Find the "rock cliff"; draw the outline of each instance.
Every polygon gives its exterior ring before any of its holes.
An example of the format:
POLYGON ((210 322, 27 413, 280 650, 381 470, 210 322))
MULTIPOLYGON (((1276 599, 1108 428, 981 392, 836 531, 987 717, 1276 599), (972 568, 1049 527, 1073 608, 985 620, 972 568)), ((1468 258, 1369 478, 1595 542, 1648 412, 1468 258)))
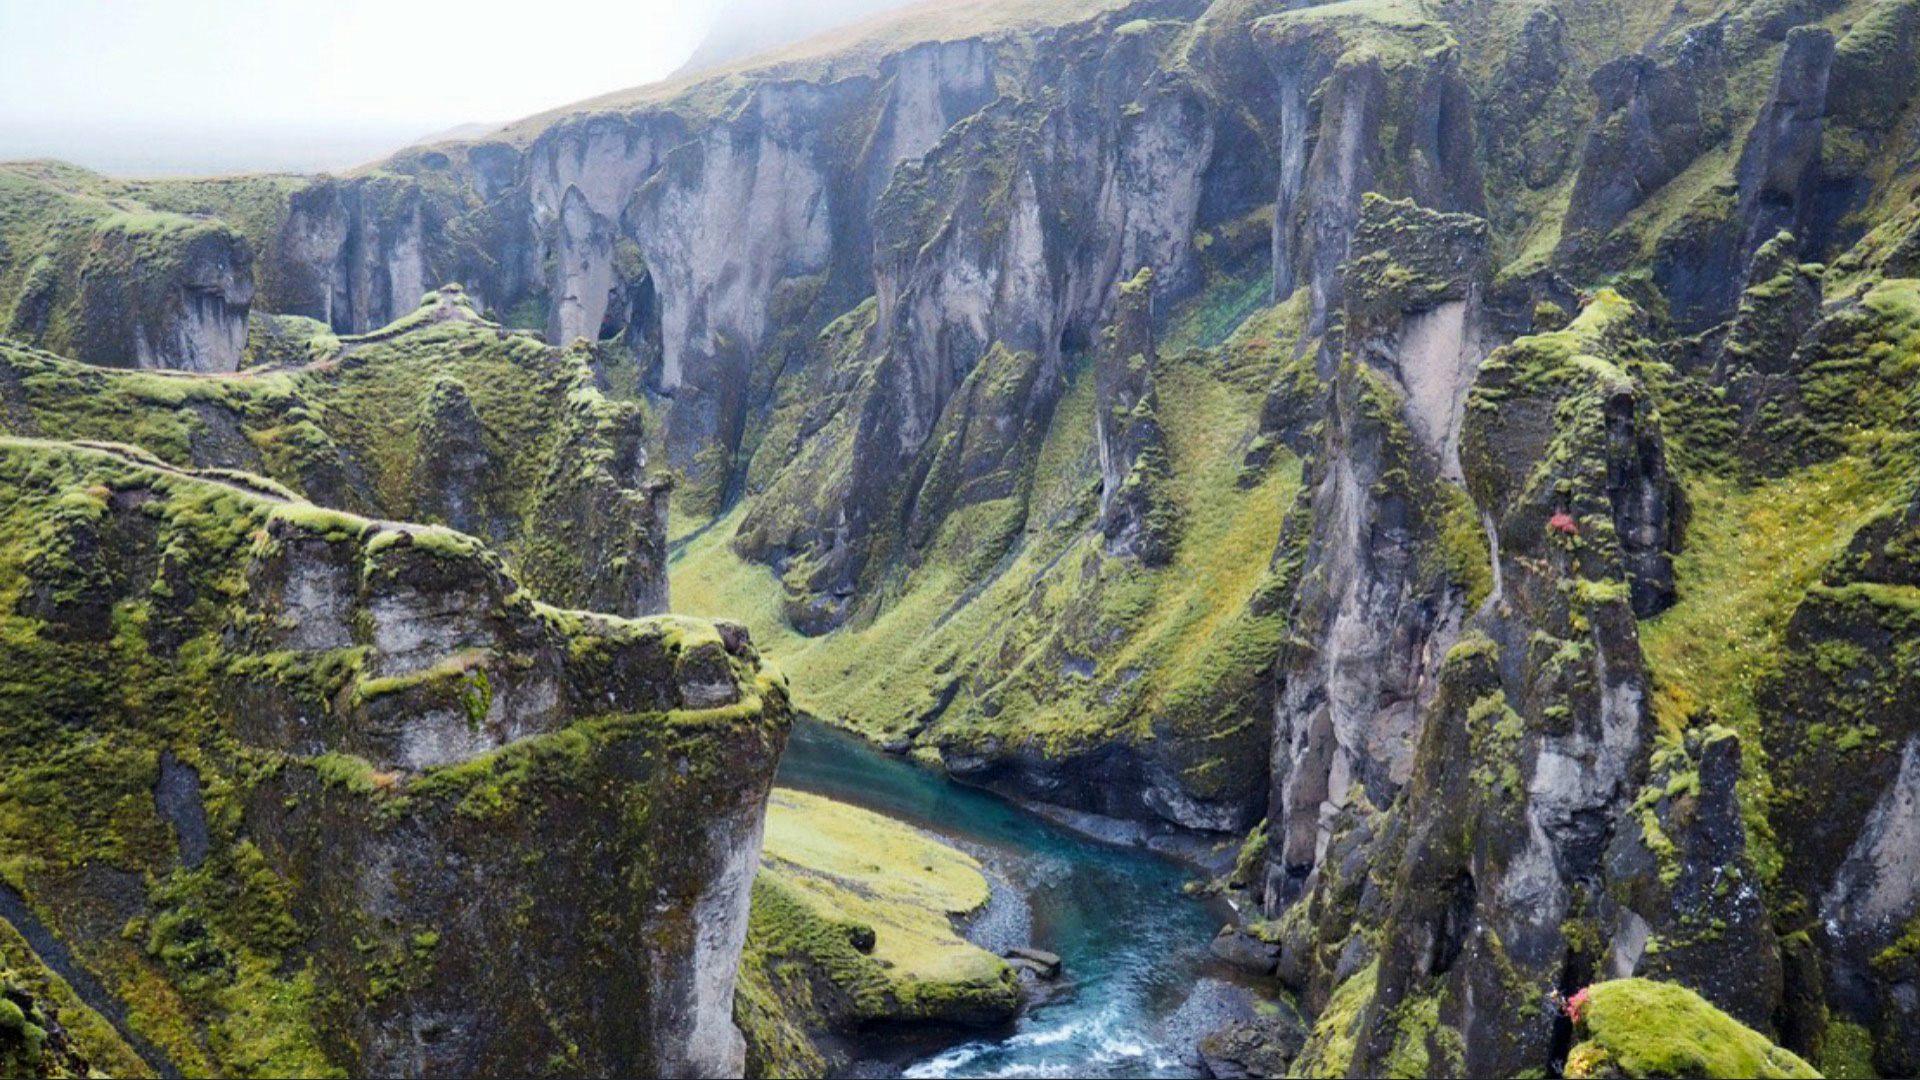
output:
POLYGON ((784 684, 760 668, 742 632, 682 618, 632 621, 540 605, 477 540, 437 527, 392 525, 318 508, 245 473, 182 471, 129 447, 7 439, 0 447, 8 554, 4 562, 6 855, 10 921, 53 928, 72 948, 64 963, 97 974, 97 1006, 153 1070, 268 1075, 584 1072, 695 1076, 739 1074, 744 1048, 731 1016, 734 967, 743 943, 767 791, 786 729, 784 684))
POLYGON ((36 437, 130 441, 176 465, 257 471, 324 505, 372 515, 451 526, 495 542, 530 585, 551 600, 619 614, 653 614, 667 610, 666 517, 671 481, 649 468, 645 417, 635 403, 612 400, 600 391, 587 353, 551 349, 482 321, 457 286, 430 295, 405 318, 370 335, 331 340, 291 368, 216 378, 102 369, 0 343, 0 406, 10 432, 36 437))

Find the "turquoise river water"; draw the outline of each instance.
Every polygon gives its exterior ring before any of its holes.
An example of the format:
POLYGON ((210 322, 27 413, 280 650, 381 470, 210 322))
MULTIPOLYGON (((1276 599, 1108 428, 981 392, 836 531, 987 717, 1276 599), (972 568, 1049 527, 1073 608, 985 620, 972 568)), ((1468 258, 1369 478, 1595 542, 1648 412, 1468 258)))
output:
POLYGON ((1171 1077, 1204 1075, 1192 1047, 1218 1021, 1245 1010, 1247 995, 1207 953, 1206 944, 1227 916, 1222 908, 1181 893, 1192 871, 1148 851, 1099 843, 994 795, 953 782, 816 723, 797 725, 777 782, 847 801, 915 824, 976 854, 992 871, 996 887, 1027 900, 990 906, 981 934, 1021 939, 1062 956, 1064 974, 1060 990, 1033 1006, 1013 1025, 967 1038, 904 1064, 869 1062, 855 1066, 862 1076, 902 1071, 908 1077, 1171 1077))

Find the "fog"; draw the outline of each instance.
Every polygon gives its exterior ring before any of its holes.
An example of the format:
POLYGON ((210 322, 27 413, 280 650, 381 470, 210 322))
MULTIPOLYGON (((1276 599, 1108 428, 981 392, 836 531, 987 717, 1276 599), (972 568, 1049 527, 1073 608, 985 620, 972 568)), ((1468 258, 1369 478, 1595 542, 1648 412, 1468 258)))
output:
POLYGON ((324 6, 265 0, 148 0, 137 5, 96 0, 0 0, 0 159, 52 156, 118 175, 338 170, 371 161, 410 143, 447 133, 476 134, 513 119, 607 92, 652 82, 684 68, 722 63, 862 17, 900 0, 736 0, 701 4, 670 0, 543 0, 537 4, 471 0, 456 5, 400 0, 337 0, 324 6))
POLYGON ((692 72, 720 66, 787 42, 800 40, 826 29, 851 23, 885 10, 905 6, 903 0, 813 0, 802 4, 789 0, 738 0, 721 6, 721 11, 711 30, 685 64, 684 71, 692 72))

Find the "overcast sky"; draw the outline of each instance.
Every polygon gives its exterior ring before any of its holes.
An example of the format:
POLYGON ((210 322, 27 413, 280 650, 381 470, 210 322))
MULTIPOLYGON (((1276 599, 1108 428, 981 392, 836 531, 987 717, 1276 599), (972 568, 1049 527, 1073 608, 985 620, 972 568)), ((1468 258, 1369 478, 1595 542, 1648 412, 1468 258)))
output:
POLYGON ((597 94, 654 81, 679 67, 710 27, 712 5, 694 0, 462 0, 458 3, 363 0, 296 3, 274 0, 0 0, 0 157, 57 156, 117 172, 222 171, 235 168, 337 168, 368 160, 415 139, 462 124, 503 122, 597 94))

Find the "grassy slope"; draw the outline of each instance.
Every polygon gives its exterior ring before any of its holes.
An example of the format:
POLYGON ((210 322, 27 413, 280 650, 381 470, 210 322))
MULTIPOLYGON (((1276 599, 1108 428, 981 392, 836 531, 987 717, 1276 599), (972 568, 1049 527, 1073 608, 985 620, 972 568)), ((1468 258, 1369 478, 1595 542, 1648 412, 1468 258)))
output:
POLYGON ((768 808, 764 871, 826 917, 859 922, 875 930, 873 957, 898 983, 997 982, 1006 964, 956 935, 950 919, 980 910, 989 899, 987 883, 973 857, 948 846, 903 823, 822 797, 784 789, 775 791, 768 808))
POLYGON ((1673 608, 1641 626, 1641 639, 1654 679, 1653 713, 1670 741, 1688 727, 1721 722, 1741 733, 1746 784, 1743 802, 1763 877, 1778 870, 1763 818, 1772 793, 1755 691, 1780 670, 1786 625, 1809 588, 1865 522, 1909 497, 1920 476, 1920 453, 1910 415, 1920 384, 1920 282, 1892 280, 1868 295, 1862 335, 1814 363, 1801 384, 1810 401, 1827 401, 1814 415, 1835 454, 1779 475, 1741 476, 1735 470, 1699 464, 1680 473, 1692 507, 1683 548, 1675 560, 1679 600, 1673 608))
POLYGON ((315 475, 365 477, 366 491, 349 488, 347 510, 399 520, 431 519, 419 508, 415 476, 424 406, 437 380, 452 379, 464 386, 482 423, 482 442, 503 467, 485 495, 489 509, 510 526, 509 559, 524 561, 521 545, 537 531, 531 520, 556 445, 566 434, 571 395, 597 395, 583 358, 480 321, 457 294, 446 303, 461 316, 433 321, 440 294, 429 294, 422 309, 374 333, 340 340, 323 333, 312 341, 316 360, 295 369, 218 375, 98 368, 0 341, 0 379, 14 380, 14 388, 0 382, 0 429, 54 438, 103 440, 135 444, 176 465, 193 464, 195 446, 210 434, 201 408, 232 415, 256 461, 247 464, 305 495, 304 484, 315 475))
POLYGON ((907 825, 844 803, 796 791, 776 789, 769 805, 762 869, 755 886, 753 913, 736 996, 735 1017, 748 1039, 750 1076, 819 1076, 827 1072, 827 1061, 815 1038, 865 1023, 937 1019, 964 1020, 1011 1016, 1019 1001, 1011 969, 997 957, 965 941, 954 929, 952 918, 975 912, 987 903, 990 889, 975 859, 907 825))
MULTIPOLYGON (((1035 464, 1026 529, 1011 556, 982 575, 973 573, 975 533, 1005 511, 994 502, 967 508, 946 522, 925 561, 906 578, 878 619, 811 640, 793 633, 780 616, 779 585, 769 569, 741 561, 729 547, 739 510, 692 536, 671 566, 676 610, 742 619, 753 628, 758 645, 792 674, 801 706, 882 740, 904 734, 958 674, 977 674, 982 689, 961 691, 937 729, 957 739, 992 734, 1043 740, 1056 747, 1151 737, 1153 720, 1194 704, 1223 678, 1261 669, 1277 646, 1280 618, 1250 616, 1247 603, 1266 582, 1280 518, 1299 482, 1299 462, 1285 454, 1252 487, 1239 487, 1242 456, 1258 420, 1266 379, 1290 345, 1298 306, 1289 304, 1245 322, 1227 345, 1164 359, 1159 377, 1160 405, 1183 525, 1173 565, 1153 572, 1105 556, 1088 527, 1098 483, 1094 466, 1092 373, 1077 369, 1035 464), (1063 675, 1051 665, 1061 651, 1093 665, 1088 676, 1063 675), (1115 640, 1096 647, 1079 626, 1115 631, 1115 640), (994 698, 997 716, 977 707, 985 695, 994 698)), ((1215 337, 1245 309, 1244 290, 1228 286, 1173 320, 1167 351, 1215 337)), ((1196 717, 1203 735, 1221 717, 1196 717)))

